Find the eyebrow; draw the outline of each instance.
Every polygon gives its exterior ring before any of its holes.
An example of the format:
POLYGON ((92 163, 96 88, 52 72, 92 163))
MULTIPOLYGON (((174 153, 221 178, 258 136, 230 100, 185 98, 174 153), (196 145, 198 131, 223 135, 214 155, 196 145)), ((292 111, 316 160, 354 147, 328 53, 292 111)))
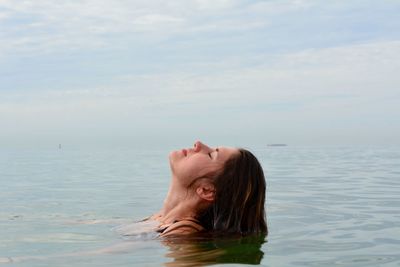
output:
POLYGON ((215 150, 217 153, 216 157, 217 159, 219 155, 219 151, 220 153, 218 146, 215 150))

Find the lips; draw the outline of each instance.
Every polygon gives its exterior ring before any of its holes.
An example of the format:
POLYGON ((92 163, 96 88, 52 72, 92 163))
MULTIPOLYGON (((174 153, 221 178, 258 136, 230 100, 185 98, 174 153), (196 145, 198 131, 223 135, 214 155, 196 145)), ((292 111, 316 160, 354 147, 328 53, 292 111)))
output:
POLYGON ((183 149, 181 150, 185 157, 187 156, 187 150, 185 149, 183 149))

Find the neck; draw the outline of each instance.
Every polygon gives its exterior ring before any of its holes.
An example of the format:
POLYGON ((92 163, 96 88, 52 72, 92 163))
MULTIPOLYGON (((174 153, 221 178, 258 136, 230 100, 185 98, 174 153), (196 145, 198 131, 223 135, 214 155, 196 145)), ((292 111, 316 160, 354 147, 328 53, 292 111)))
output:
POLYGON ((165 223, 170 223, 175 220, 184 218, 189 217, 195 217, 196 213, 196 208, 198 205, 198 198, 194 197, 189 193, 187 188, 181 186, 175 177, 172 177, 171 184, 162 208, 154 217, 159 220, 165 223))

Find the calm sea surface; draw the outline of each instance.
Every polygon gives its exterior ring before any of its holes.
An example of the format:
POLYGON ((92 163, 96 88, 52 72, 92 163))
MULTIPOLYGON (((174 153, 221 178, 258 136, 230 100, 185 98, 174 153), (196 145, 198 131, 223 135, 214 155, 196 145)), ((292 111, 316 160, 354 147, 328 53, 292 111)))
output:
POLYGON ((267 209, 270 234, 266 239, 260 237, 165 241, 145 237, 133 239, 123 239, 113 228, 145 217, 157 211, 161 207, 169 182, 168 150, 70 150, 66 148, 50 150, 0 150, 0 266, 198 266, 210 264, 260 264, 264 266, 400 266, 400 147, 291 147, 253 148, 263 165, 267 176, 267 209), (8 257, 12 257, 17 262, 5 263, 8 257))

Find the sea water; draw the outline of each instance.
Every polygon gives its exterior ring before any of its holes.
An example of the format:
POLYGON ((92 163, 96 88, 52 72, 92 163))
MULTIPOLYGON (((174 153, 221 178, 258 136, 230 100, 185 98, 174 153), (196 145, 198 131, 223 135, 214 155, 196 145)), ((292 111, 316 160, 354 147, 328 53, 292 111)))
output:
POLYGON ((251 148, 264 166, 267 179, 267 212, 269 231, 268 237, 259 236, 167 241, 144 235, 128 239, 114 230, 150 215, 160 209, 168 187, 170 177, 167 156, 169 151, 160 149, 69 149, 65 146, 61 149, 14 149, 0 150, 0 266, 202 266, 210 264, 259 264, 265 266, 400 266, 400 147, 269 147, 261 146, 251 148), (4 263, 11 258, 16 262, 4 263))

